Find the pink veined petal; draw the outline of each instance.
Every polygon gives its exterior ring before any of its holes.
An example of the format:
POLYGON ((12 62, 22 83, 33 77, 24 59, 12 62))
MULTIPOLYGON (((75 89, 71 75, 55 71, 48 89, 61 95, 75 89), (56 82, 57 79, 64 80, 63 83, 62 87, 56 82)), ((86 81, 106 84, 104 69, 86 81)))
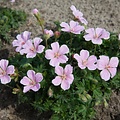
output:
POLYGON ((1 60, 0 61, 0 67, 4 70, 5 70, 6 72, 7 68, 9 61, 4 59, 3 59, 1 60))
POLYGON ((70 31, 70 26, 67 24, 69 23, 63 22, 59 25, 64 28, 60 30, 64 31, 70 31))
POLYGON ((89 34, 83 36, 86 41, 89 41, 93 39, 93 36, 89 34))
POLYGON ((97 66, 96 65, 95 63, 97 62, 97 57, 93 55, 92 55, 88 58, 87 65, 88 69, 91 70, 95 70, 97 66))
POLYGON ((89 52, 86 50, 82 50, 80 51, 80 55, 82 59, 83 60, 84 60, 88 59, 89 55, 89 52))
POLYGON ((37 73, 35 76, 35 79, 37 83, 41 82, 43 79, 43 77, 41 73, 37 73))
POLYGON ((103 30, 105 29, 100 28, 96 28, 96 33, 98 37, 98 38, 102 38, 101 37, 103 33, 103 30))
POLYGON ((13 65, 9 65, 7 68, 7 72, 6 70, 7 74, 13 74, 15 70, 13 65))
POLYGON ((70 8, 72 11, 76 11, 77 10, 75 6, 73 5, 72 4, 70 8))
POLYGON ((110 38, 110 33, 104 29, 103 28, 103 33, 101 37, 101 38, 108 39, 110 38))
POLYGON ((28 85, 30 86, 25 86, 23 90, 23 93, 25 93, 29 91, 31 89, 32 85, 28 85))
POLYGON ((54 67, 59 65, 60 63, 58 59, 56 58, 52 58, 54 59, 51 59, 49 64, 54 67))
POLYGON ((33 40, 28 40, 23 46, 23 48, 28 49, 32 47, 34 47, 32 41, 33 40))
POLYGON ((74 78, 73 74, 69 74, 69 76, 68 74, 66 79, 69 84, 73 84, 72 83, 74 79, 74 78))
POLYGON ((31 70, 28 70, 27 73, 27 75, 31 80, 35 80, 35 71, 31 70))
POLYGON ((102 39, 98 38, 94 39, 93 37, 92 42, 94 44, 96 44, 101 45, 102 43, 102 39))
POLYGON ((55 42, 51 44, 52 49, 55 53, 56 52, 59 50, 59 43, 57 42, 55 42))
POLYGON ((48 59, 53 59, 54 57, 54 52, 51 50, 49 49, 45 51, 45 58, 48 59))
POLYGON ((36 56, 36 52, 29 52, 31 53, 27 53, 26 58, 34 58, 36 56))
POLYGON ((88 66, 82 64, 82 62, 78 62, 78 66, 82 69, 84 69, 88 66))
POLYGON ((79 25, 75 27, 75 31, 73 31, 77 34, 81 34, 79 33, 84 30, 84 27, 79 25))
POLYGON ((68 61, 68 57, 66 55, 62 55, 58 58, 58 62, 61 63, 66 63, 68 61))
POLYGON ((106 81, 108 81, 110 78, 110 74, 108 70, 105 69, 101 71, 100 74, 101 78, 106 81))
POLYGON ((73 29, 71 28, 76 28, 77 25, 78 27, 79 23, 72 20, 70 22, 70 28, 73 29))
POLYGON ((86 25, 88 24, 88 22, 84 17, 80 17, 79 20, 80 22, 86 25))
POLYGON ((119 59, 117 57, 113 57, 111 58, 109 63, 110 67, 117 67, 119 63, 119 59))
POLYGON ((109 71, 111 75, 111 79, 112 78, 116 75, 117 69, 115 68, 108 68, 109 71))
POLYGON ((42 53, 43 52, 45 47, 43 45, 39 45, 37 49, 37 53, 42 53))
POLYGON ((64 71, 67 76, 73 72, 73 68, 69 63, 67 66, 66 64, 64 71))
POLYGON ((40 39, 41 38, 37 37, 33 39, 34 45, 36 49, 37 49, 40 43, 40 39))
POLYGON ((27 49, 22 49, 19 51, 21 55, 28 53, 30 51, 27 49))
POLYGON ((63 68, 60 66, 56 66, 55 69, 55 73, 60 76, 63 75, 63 68))
POLYGON ((85 32, 92 35, 92 37, 95 33, 95 29, 94 28, 90 28, 86 30, 85 31, 85 32))
POLYGON ((64 54, 69 53, 69 47, 68 49, 67 45, 62 45, 59 50, 60 55, 61 54, 64 54))
POLYGON ((24 41, 21 34, 19 34, 16 36, 17 40, 24 41))
POLYGON ((0 78, 1 80, 2 85, 3 84, 6 84, 10 82, 11 80, 10 76, 6 75, 0 78))
POLYGON ((60 85, 62 81, 62 79, 58 76, 56 76, 55 79, 52 80, 52 84, 54 84, 56 86, 60 85))
POLYGON ((24 40, 27 41, 30 37, 31 33, 27 31, 24 31, 23 34, 24 40))
POLYGON ((70 84, 65 80, 63 80, 61 84, 61 88, 64 90, 68 90, 70 88, 70 84))
POLYGON ((18 46, 18 40, 14 40, 12 43, 13 47, 18 46))
POLYGON ((20 83, 24 85, 30 85, 30 79, 29 78, 25 76, 25 77, 22 78, 24 79, 21 79, 20 83))
POLYGON ((102 55, 101 57, 100 55, 100 58, 97 62, 97 67, 99 70, 103 70, 106 66, 107 64, 108 66, 109 61, 109 57, 107 56, 102 55))
POLYGON ((79 61, 81 58, 78 54, 74 54, 74 58, 79 62, 79 61))
POLYGON ((39 83, 30 88, 32 90, 36 92, 40 89, 40 84, 39 83))

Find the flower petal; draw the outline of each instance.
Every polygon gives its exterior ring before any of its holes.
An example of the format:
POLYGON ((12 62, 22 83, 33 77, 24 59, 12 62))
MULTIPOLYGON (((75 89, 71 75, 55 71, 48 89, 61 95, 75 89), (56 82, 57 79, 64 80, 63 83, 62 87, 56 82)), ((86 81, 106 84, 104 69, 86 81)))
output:
POLYGON ((4 59, 3 59, 1 60, 0 61, 0 67, 4 70, 6 71, 9 61, 4 59))
POLYGON ((6 75, 0 78, 1 80, 2 85, 3 84, 6 84, 10 82, 11 80, 10 76, 6 75))
POLYGON ((60 66, 56 66, 55 69, 55 73, 60 76, 63 75, 63 68, 60 66))
POLYGON ((39 83, 30 88, 32 90, 36 92, 40 89, 40 84, 39 83))
POLYGON ((64 71, 67 76, 73 72, 73 68, 69 63, 67 66, 66 64, 64 71))
POLYGON ((119 63, 119 59, 117 57, 113 57, 111 58, 109 63, 110 67, 117 67, 119 63))
POLYGON ((6 70, 7 74, 13 74, 15 70, 13 65, 9 65, 7 68, 7 72, 6 70))
POLYGON ((25 86, 23 90, 23 94, 24 93, 28 92, 31 88, 32 86, 30 84, 29 86, 25 86))
POLYGON ((54 52, 51 50, 49 49, 45 51, 45 58, 48 59, 53 59, 54 57, 54 52))
POLYGON ((70 88, 70 84, 65 80, 63 80, 61 84, 61 88, 64 90, 68 90, 70 88))
POLYGON ((25 76, 25 77, 22 78, 24 79, 21 79, 20 83, 24 85, 30 85, 30 79, 29 78, 25 76))
POLYGON ((54 84, 56 86, 60 85, 62 81, 61 77, 57 76, 56 75, 55 79, 52 80, 52 84, 54 84))
POLYGON ((109 71, 111 75, 111 79, 112 78, 116 75, 117 69, 115 68, 108 68, 109 71))
POLYGON ((59 53, 62 54, 69 53, 69 47, 68 49, 67 45, 62 45, 59 50, 59 53))
POLYGON ((35 76, 35 79, 37 83, 42 81, 43 79, 43 77, 41 73, 37 73, 35 76))
POLYGON ((82 50, 80 51, 80 55, 82 59, 83 60, 84 60, 88 59, 89 55, 89 52, 86 50, 82 50))
POLYGON ((58 52, 59 48, 59 43, 57 42, 55 42, 51 44, 52 49, 54 52, 58 52))
POLYGON ((31 70, 28 70, 27 73, 27 75, 31 80, 35 80, 35 71, 31 70))
POLYGON ((110 74, 108 70, 105 69, 101 71, 100 74, 101 78, 106 81, 108 81, 110 78, 110 74))

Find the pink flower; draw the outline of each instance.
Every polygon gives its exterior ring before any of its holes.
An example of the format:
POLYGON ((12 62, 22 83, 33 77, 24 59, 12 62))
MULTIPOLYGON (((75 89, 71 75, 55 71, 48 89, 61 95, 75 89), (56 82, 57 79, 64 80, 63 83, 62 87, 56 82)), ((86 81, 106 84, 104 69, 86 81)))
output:
POLYGON ((49 37, 52 37, 54 34, 52 30, 50 30, 44 29, 44 33, 45 35, 49 35, 49 37))
POLYGON ((120 33, 118 36, 118 40, 120 40, 120 33))
POLYGON ((45 55, 46 59, 50 59, 50 65, 54 67, 55 66, 59 65, 61 63, 66 63, 68 60, 67 56, 64 54, 69 53, 69 47, 68 49, 67 45, 63 45, 60 47, 59 48, 59 43, 57 42, 55 42, 51 44, 52 49, 53 50, 49 49, 45 51, 45 55))
POLYGON ((84 27, 79 25, 79 23, 71 20, 70 23, 70 25, 67 24, 69 23, 63 22, 59 25, 64 28, 61 29, 61 30, 66 32, 70 32, 74 34, 80 34, 80 32, 84 30, 84 27))
POLYGON ((10 76, 8 76, 13 74, 15 70, 13 65, 10 65, 8 66, 9 61, 4 59, 3 59, 1 60, 0 61, 0 76, 1 82, 2 84, 6 84, 10 82, 11 80, 10 76))
POLYGON ((32 70, 29 70, 27 71, 27 76, 24 76, 20 82, 21 84, 25 85, 24 89, 23 90, 24 93, 28 92, 29 90, 32 90, 35 91, 35 92, 38 91, 40 89, 40 85, 39 82, 41 82, 43 78, 42 74, 41 73, 37 73, 35 74, 35 71, 32 70), (28 76, 28 77, 27 77, 28 76))
POLYGON ((60 66, 56 66, 55 69, 55 73, 59 76, 54 77, 56 78, 52 80, 52 83, 56 86, 60 85, 61 83, 61 87, 63 90, 67 90, 71 87, 70 86, 72 83, 74 79, 74 77, 72 73, 73 71, 73 67, 72 66, 68 64, 68 65, 65 66, 65 69, 64 69, 60 66))
POLYGON ((108 56, 106 56, 102 55, 101 57, 100 55, 100 58, 97 62, 97 68, 100 70, 102 70, 100 73, 101 78, 106 81, 107 81, 111 78, 109 77, 113 78, 116 74, 117 70, 117 68, 119 61, 117 57, 112 57, 110 60, 108 56))
POLYGON ((73 12, 73 14, 75 17, 77 19, 82 23, 86 25, 88 24, 87 20, 83 17, 83 13, 76 9, 76 8, 73 4, 70 8, 73 12))
POLYGON ((81 50, 80 53, 80 55, 76 54, 75 53, 74 57, 77 61, 78 62, 78 66, 82 69, 85 69, 86 67, 90 70, 95 70, 96 68, 96 64, 94 64, 98 61, 97 60, 96 56, 93 55, 89 56, 89 52, 86 50, 81 50))
POLYGON ((16 38, 18 39, 16 40, 15 40, 12 42, 13 46, 13 47, 17 47, 16 50, 16 52, 20 52, 20 51, 25 43, 26 43, 26 41, 30 39, 30 37, 31 33, 27 31, 22 32, 24 33, 18 34, 16 38))
POLYGON ((32 40, 28 40, 23 46, 23 48, 20 52, 21 55, 26 54, 27 54, 26 57, 29 58, 34 58, 35 57, 37 53, 42 53, 45 47, 43 45, 39 45, 42 41, 42 39, 41 39, 37 37, 33 39, 33 43, 32 40))
POLYGON ((90 41, 91 40, 93 44, 100 44, 98 45, 102 44, 102 39, 109 39, 110 37, 110 33, 104 29, 100 28, 95 28, 97 29, 91 28, 88 29, 84 31, 87 31, 85 32, 89 34, 85 35, 84 36, 84 37, 86 41, 90 41))
POLYGON ((38 8, 37 10, 36 8, 32 10, 32 13, 36 15, 39 13, 38 8))

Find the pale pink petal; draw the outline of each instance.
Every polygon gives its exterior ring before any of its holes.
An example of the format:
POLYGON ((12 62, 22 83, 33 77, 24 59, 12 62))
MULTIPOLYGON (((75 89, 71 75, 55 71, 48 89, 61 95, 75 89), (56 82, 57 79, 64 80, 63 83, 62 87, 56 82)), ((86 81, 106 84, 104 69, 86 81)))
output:
POLYGON ((35 80, 35 71, 31 70, 28 70, 27 73, 27 75, 31 80, 35 80))
POLYGON ((82 59, 83 60, 84 60, 88 59, 89 55, 89 52, 86 50, 82 50, 80 51, 80 55, 82 59))
POLYGON ((41 73, 37 73, 35 76, 35 79, 37 83, 42 81, 43 79, 43 77, 41 73))
POLYGON ((72 11, 76 11, 76 7, 73 5, 72 4, 70 8, 72 11))
POLYGON ((45 51, 45 58, 48 59, 53 59, 54 57, 54 52, 51 50, 49 49, 45 51))
POLYGON ((31 52, 30 54, 29 52, 26 56, 26 58, 33 58, 37 55, 36 54, 35 52, 31 52))
POLYGON ((28 48, 26 49, 33 47, 34 47, 32 41, 33 40, 28 40, 23 46, 23 48, 28 48))
POLYGON ((35 48, 37 48, 39 46, 41 39, 38 37, 34 38, 33 40, 35 48))
POLYGON ((69 74, 69 76, 68 74, 66 79, 69 84, 73 84, 72 83, 74 79, 74 78, 73 74, 69 74))
POLYGON ((100 74, 101 78, 106 81, 108 81, 110 78, 110 74, 108 70, 105 69, 101 71, 100 74))
POLYGON ((88 34, 83 36, 86 41, 89 41, 93 39, 93 35, 92 34, 88 34))
POLYGON ((25 77, 22 78, 24 79, 21 79, 20 83, 24 85, 30 85, 30 79, 29 78, 25 76, 25 77))
POLYGON ((69 23, 63 22, 59 25, 64 28, 60 29, 63 31, 69 32, 70 30, 70 28, 68 24, 69 23))
POLYGON ((29 91, 31 89, 32 85, 28 85, 30 86, 25 86, 23 90, 23 93, 25 93, 29 91))
POLYGON ((63 75, 63 68, 60 66, 56 66, 55 69, 55 73, 60 76, 63 75))
POLYGON ((25 42, 26 41, 30 38, 31 33, 27 31, 24 31, 23 34, 25 42))
POLYGON ((22 37, 22 34, 19 34, 16 36, 17 40, 24 41, 22 37))
POLYGON ((13 65, 11 65, 7 67, 7 72, 6 70, 7 74, 13 74, 15 70, 13 65))
POLYGON ((74 54, 74 58, 79 62, 80 59, 81 61, 81 58, 78 54, 74 54))
POLYGON ((119 63, 119 59, 117 57, 113 57, 111 58, 109 63, 110 67, 117 67, 119 63))
POLYGON ((93 28, 88 28, 90 29, 86 29, 85 32, 90 34, 93 35, 95 34, 95 29, 93 28))
POLYGON ((13 47, 18 46, 18 40, 14 40, 12 43, 13 47))
POLYGON ((97 66, 96 66, 95 62, 96 64, 97 60, 96 56, 92 55, 88 58, 87 65, 88 69, 91 70, 95 70, 97 66))
POLYGON ((96 44, 101 45, 102 43, 102 39, 98 38, 94 39, 93 37, 92 42, 94 44, 96 44))
POLYGON ((54 84, 56 86, 60 85, 62 81, 61 77, 57 76, 56 75, 55 79, 52 80, 52 84, 54 84))
POLYGON ((79 26, 79 23, 72 20, 70 22, 70 27, 71 29, 77 26, 78 24, 79 26))
POLYGON ((4 59, 3 59, 1 60, 0 61, 0 67, 4 70, 6 71, 9 61, 4 59))
POLYGON ((50 65, 54 67, 59 65, 60 63, 57 58, 54 58, 50 60, 50 65))
POLYGON ((36 92, 40 89, 40 84, 39 83, 34 86, 30 88, 32 90, 36 92))
POLYGON ((103 32, 104 29, 100 28, 96 28, 96 34, 98 37, 102 36, 103 32))
POLYGON ((111 79, 112 78, 116 75, 117 69, 115 68, 108 68, 109 71, 111 75, 111 79))
POLYGON ((85 69, 86 67, 86 65, 83 65, 82 62, 78 62, 78 65, 81 69, 85 69))
POLYGON ((0 78, 1 80, 2 85, 3 84, 6 84, 10 82, 11 80, 10 76, 6 75, 0 78))
POLYGON ((61 63, 66 63, 68 61, 68 57, 65 56, 67 55, 62 55, 58 58, 58 62, 61 63))
POLYGON ((42 53, 43 52, 45 47, 43 45, 39 45, 37 49, 37 53, 42 53))
POLYGON ((100 55, 100 58, 97 62, 97 67, 99 70, 103 70, 106 66, 107 64, 108 66, 109 61, 109 57, 107 56, 102 55, 101 57, 100 55))
POLYGON ((63 80, 61 84, 61 88, 64 90, 68 90, 70 88, 70 84, 65 80, 63 80))
POLYGON ((80 34, 80 32, 84 30, 84 27, 79 25, 75 27, 74 33, 79 34, 80 34))
POLYGON ((88 24, 88 22, 84 17, 80 17, 79 20, 80 22, 86 25, 88 24))
POLYGON ((69 47, 68 49, 67 45, 62 45, 59 50, 59 53, 62 54, 69 53, 69 47))
POLYGON ((67 76, 73 72, 73 67, 72 66, 68 64, 68 65, 65 66, 65 71, 64 69, 66 76, 67 74, 67 76))
POLYGON ((55 53, 56 52, 59 50, 59 43, 57 42, 55 42, 51 44, 52 49, 55 53))
POLYGON ((105 39, 109 39, 110 37, 110 33, 104 29, 103 32, 102 36, 101 37, 105 39))

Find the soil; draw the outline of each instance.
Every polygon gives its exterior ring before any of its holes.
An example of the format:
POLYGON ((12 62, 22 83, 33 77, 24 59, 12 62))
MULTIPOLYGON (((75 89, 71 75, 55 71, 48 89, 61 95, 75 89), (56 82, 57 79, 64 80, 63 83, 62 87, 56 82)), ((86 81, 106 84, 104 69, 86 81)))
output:
MULTIPOLYGON (((26 30, 32 32, 32 36, 38 36, 41 34, 41 30, 39 26, 36 23, 36 21, 31 12, 34 8, 36 8, 41 12, 41 16, 43 16, 46 22, 46 28, 48 28, 55 27, 53 23, 53 21, 57 21, 58 20, 61 22, 65 21, 69 22, 72 18, 71 12, 69 8, 71 5, 75 5, 82 12, 83 12, 85 17, 88 21, 89 22, 88 27, 101 27, 106 29, 112 32, 115 32, 120 33, 120 6, 120 0, 73 0, 75 1, 69 0, 18 0, 14 3, 10 3, 9 0, 0 0, 0 6, 5 7, 9 7, 13 9, 19 10, 23 10, 28 14, 27 23, 21 26, 15 33, 20 33, 26 30)), ((49 112, 40 115, 30 106, 26 104, 18 104, 16 95, 13 95, 11 89, 6 86, 4 86, 0 84, 0 120, 48 120, 50 117, 51 113, 49 112)), ((114 90, 111 97, 109 103, 109 105, 106 109, 103 105, 96 107, 97 114, 95 120, 120 120, 120 91, 118 90, 114 90)), ((8 58, 8 56, 11 56, 14 52, 14 50, 11 45, 6 45, 5 44, 4 49, 0 50, 0 59, 4 58, 8 58)), ((15 35, 13 35, 11 39, 15 40, 15 35)))

